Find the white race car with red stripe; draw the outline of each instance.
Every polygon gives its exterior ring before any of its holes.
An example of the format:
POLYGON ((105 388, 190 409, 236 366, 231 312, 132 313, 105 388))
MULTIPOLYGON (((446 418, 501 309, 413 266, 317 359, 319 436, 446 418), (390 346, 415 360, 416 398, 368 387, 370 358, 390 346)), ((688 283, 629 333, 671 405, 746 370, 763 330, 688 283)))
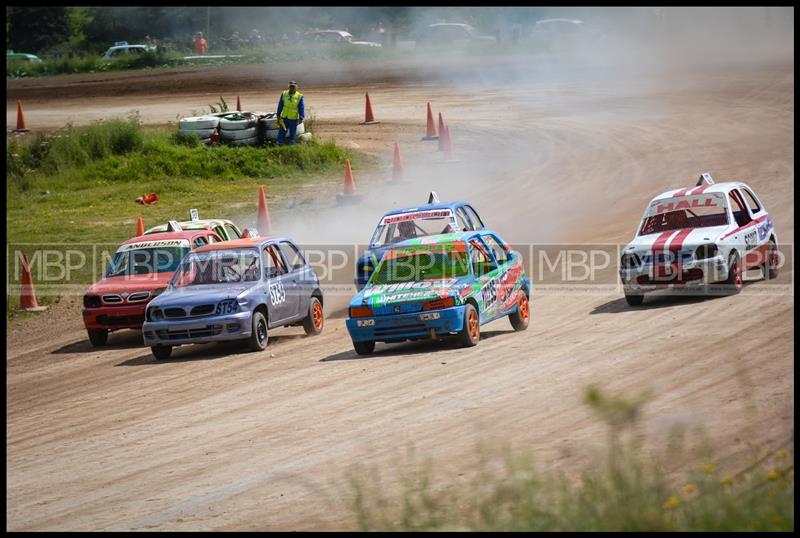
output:
POLYGON ((642 218, 635 237, 623 250, 620 263, 620 275, 628 304, 635 306, 641 304, 645 293, 665 288, 691 290, 706 293, 717 291, 724 293, 738 293, 742 287, 742 273, 750 269, 761 267, 765 279, 776 278, 778 270, 777 237, 772 219, 752 189, 743 182, 715 183, 709 174, 703 174, 695 187, 670 190, 656 197, 649 204, 642 218))

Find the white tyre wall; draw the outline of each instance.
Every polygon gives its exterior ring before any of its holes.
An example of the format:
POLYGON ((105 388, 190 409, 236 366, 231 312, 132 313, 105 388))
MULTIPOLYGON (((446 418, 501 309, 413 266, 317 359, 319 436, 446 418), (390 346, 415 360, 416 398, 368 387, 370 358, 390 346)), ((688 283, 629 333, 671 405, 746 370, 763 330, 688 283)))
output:
POLYGON ((302 135, 298 135, 297 140, 298 138, 298 141, 306 142, 310 142, 312 139, 312 135, 309 131, 308 133, 303 133, 302 135))
POLYGON ((260 122, 265 128, 267 130, 274 130, 278 128, 277 122, 277 118, 274 114, 270 117, 262 118, 260 122))
POLYGON ((278 135, 279 129, 270 129, 265 131, 265 135, 267 140, 269 140, 276 141, 278 135))
POLYGON ((256 137, 257 135, 257 130, 256 126, 251 128, 238 130, 221 130, 220 135, 223 140, 229 141, 238 140, 256 137))
POLYGON ((248 129, 252 128, 256 126, 257 120, 255 117, 239 120, 231 120, 224 118, 220 119, 219 122, 220 129, 224 132, 226 130, 232 131, 235 130, 241 130, 248 129))
POLYGON ((190 130, 213 129, 219 125, 220 119, 214 116, 206 115, 207 116, 190 117, 179 120, 179 130, 190 130))
POLYGON ((212 133, 213 133, 214 129, 194 129, 193 130, 187 129, 179 129, 179 133, 183 135, 187 135, 196 134, 200 139, 210 138, 212 133))
POLYGON ((258 144, 258 136, 255 137, 231 140, 228 142, 230 145, 241 146, 254 146, 258 144))

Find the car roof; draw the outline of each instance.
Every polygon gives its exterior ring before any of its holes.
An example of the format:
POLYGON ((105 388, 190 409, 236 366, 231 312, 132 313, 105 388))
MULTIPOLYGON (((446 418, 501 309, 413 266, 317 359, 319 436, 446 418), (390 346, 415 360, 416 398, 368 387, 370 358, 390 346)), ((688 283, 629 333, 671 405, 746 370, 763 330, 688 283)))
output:
MULTIPOLYGON (((220 224, 229 224, 235 226, 233 222, 227 219, 197 219, 199 220, 179 221, 178 223, 182 228, 189 229, 202 229, 202 227, 213 226, 220 224)), ((169 224, 167 223, 148 228, 150 230, 162 228, 166 229, 169 224)))
POLYGON ((726 194, 735 188, 742 187, 750 188, 748 185, 742 182, 732 181, 726 182, 714 183, 710 185, 702 185, 669 190, 653 198, 653 200, 668 198, 672 198, 678 196, 690 195, 693 190, 698 190, 694 193, 699 195, 701 187, 707 187, 702 189, 702 193, 706 194, 718 192, 726 194))
POLYGON ((195 250, 195 252, 199 253, 218 250, 228 250, 244 248, 250 248, 257 247, 263 243, 282 241, 288 241, 294 243, 289 239, 284 237, 262 236, 254 237, 243 238, 217 243, 206 245, 195 250))
POLYGON ((462 201, 453 201, 451 202, 444 202, 428 204, 423 204, 401 208, 389 211, 384 216, 400 214, 408 212, 428 210, 449 209, 454 211, 457 207, 465 205, 470 205, 462 201))
POLYGON ((454 26, 467 27, 472 28, 472 26, 468 24, 464 23, 433 23, 428 26, 428 27, 449 26, 454 26))
POLYGON ((437 234, 409 239, 392 245, 388 250, 392 250, 420 244, 428 244, 451 243, 462 241, 468 241, 478 236, 489 234, 494 234, 494 232, 487 230, 481 230, 479 231, 466 231, 454 232, 443 234, 437 234))
POLYGON ((539 20, 534 24, 543 24, 557 22, 566 22, 574 24, 583 24, 582 20, 575 19, 557 18, 552 18, 548 19, 543 19, 539 20))
POLYGON ((168 240, 183 239, 190 240, 196 236, 203 233, 205 230, 194 230, 192 231, 170 232, 162 232, 151 234, 135 236, 123 242, 122 245, 131 243, 149 241, 168 240))

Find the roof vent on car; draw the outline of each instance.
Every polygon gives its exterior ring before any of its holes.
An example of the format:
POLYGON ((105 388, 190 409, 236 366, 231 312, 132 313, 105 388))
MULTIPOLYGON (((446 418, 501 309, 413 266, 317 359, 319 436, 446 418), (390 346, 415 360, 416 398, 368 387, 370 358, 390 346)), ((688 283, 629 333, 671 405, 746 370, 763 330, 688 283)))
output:
POLYGON ((168 221, 167 230, 165 231, 172 232, 178 232, 182 231, 182 228, 178 222, 179 221, 172 220, 168 221))
POLYGON ((714 184, 714 180, 713 179, 709 173, 702 173, 695 186, 699 186, 703 184, 709 185, 713 185, 714 184))
POLYGON ((428 202, 426 203, 431 204, 436 203, 440 203, 440 199, 435 191, 431 191, 429 195, 428 202))

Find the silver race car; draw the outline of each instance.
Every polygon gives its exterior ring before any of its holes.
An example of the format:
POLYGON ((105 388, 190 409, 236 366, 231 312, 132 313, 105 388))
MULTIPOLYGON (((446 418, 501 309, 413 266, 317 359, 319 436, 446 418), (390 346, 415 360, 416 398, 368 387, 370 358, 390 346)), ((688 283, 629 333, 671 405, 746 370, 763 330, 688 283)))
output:
POLYGON ((270 237, 247 237, 240 239, 207 245, 185 256, 166 290, 148 304, 145 321, 142 329, 145 343, 157 359, 168 359, 174 346, 193 343, 203 343, 245 339, 251 351, 261 351, 267 347, 268 329, 289 325, 302 325, 308 335, 319 335, 323 328, 323 297, 317 276, 299 249, 290 239, 270 237))

